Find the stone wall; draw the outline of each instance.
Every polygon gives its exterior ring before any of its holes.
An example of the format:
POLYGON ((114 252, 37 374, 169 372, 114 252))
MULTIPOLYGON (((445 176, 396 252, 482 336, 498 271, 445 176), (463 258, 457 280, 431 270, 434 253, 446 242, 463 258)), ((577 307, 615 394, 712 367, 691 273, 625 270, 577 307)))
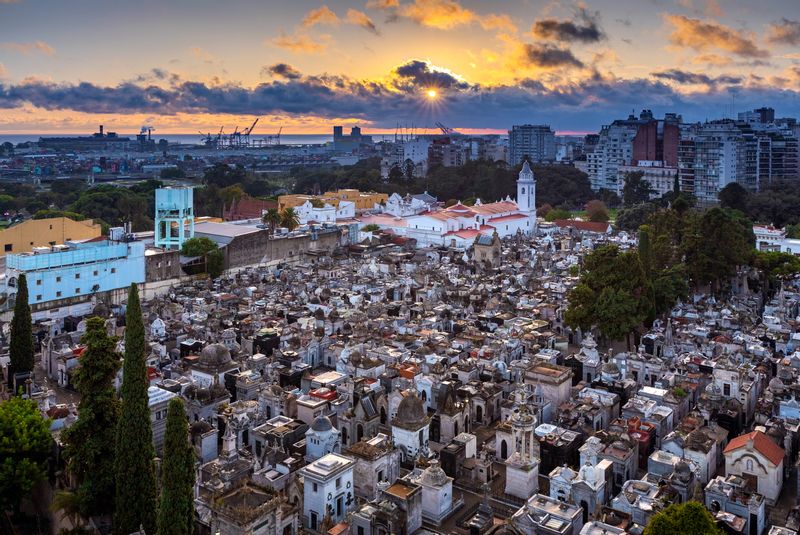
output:
POLYGON ((290 236, 270 238, 268 229, 236 237, 225 248, 225 269, 234 269, 254 265, 266 265, 283 262, 301 261, 307 252, 324 252, 331 253, 338 246, 341 232, 337 229, 320 231, 316 235, 316 239, 312 239, 311 233, 304 233, 290 236))

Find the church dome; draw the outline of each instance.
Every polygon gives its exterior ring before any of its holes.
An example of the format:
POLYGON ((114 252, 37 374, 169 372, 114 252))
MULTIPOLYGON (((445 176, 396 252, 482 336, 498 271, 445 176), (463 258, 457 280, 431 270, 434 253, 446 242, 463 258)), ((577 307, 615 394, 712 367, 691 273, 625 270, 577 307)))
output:
POLYGON ((312 422, 311 429, 316 432, 324 432, 332 430, 333 426, 331 420, 326 416, 323 415, 318 417, 312 422))
POLYGON ((422 400, 418 396, 414 390, 402 399, 398 407, 397 415, 394 422, 397 426, 409 428, 418 428, 423 427, 426 423, 427 416, 425 410, 422 400))
POLYGON ((227 347, 218 343, 206 345, 201 352, 199 362, 202 365, 209 367, 215 367, 227 365, 232 361, 230 352, 227 347))

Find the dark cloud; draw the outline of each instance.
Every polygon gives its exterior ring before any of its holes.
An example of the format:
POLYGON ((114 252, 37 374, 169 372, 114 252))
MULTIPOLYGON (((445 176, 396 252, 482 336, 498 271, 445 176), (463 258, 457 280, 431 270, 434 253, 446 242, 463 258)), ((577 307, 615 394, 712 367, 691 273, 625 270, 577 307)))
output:
POLYGON ((446 89, 452 88, 465 89, 469 87, 468 84, 450 73, 434 67, 427 62, 420 60, 411 60, 406 63, 396 68, 394 73, 398 79, 398 86, 403 87, 410 85, 416 87, 434 87, 446 89))
POLYGON ((678 69, 670 69, 665 71, 655 72, 650 75, 656 78, 664 80, 669 80, 684 84, 696 84, 713 85, 724 84, 728 85, 739 84, 743 82, 743 78, 738 76, 728 75, 724 75, 713 77, 700 73, 695 73, 678 69))
POLYGON ((794 45, 800 45, 800 21, 790 20, 783 17, 781 20, 770 25, 769 31, 767 37, 768 41, 775 44, 794 45))
POLYGON ((261 71, 262 75, 266 75, 283 78, 290 80, 295 80, 301 78, 302 76, 301 72, 289 64, 283 63, 277 63, 272 65, 263 67, 261 71))
POLYGON ((556 46, 537 44, 524 44, 523 47, 524 56, 523 61, 529 65, 544 68, 573 67, 581 68, 585 65, 568 49, 555 47, 556 46))
MULTIPOLYGON (((410 81, 429 74, 432 68, 410 62, 398 68, 407 76, 388 82, 364 81, 336 75, 304 76, 300 78, 271 80, 252 88, 239 85, 181 81, 166 88, 129 82, 113 86, 102 86, 89 83, 61 84, 40 80, 14 84, 0 84, 0 108, 17 108, 27 104, 46 110, 67 110, 88 113, 167 115, 181 113, 311 116, 327 119, 354 118, 378 128, 392 128, 398 120, 423 119, 420 90, 410 81)), ((748 76, 747 83, 732 86, 735 77, 717 77, 714 89, 678 91, 673 85, 679 75, 672 73, 647 79, 620 79, 594 71, 587 77, 554 85, 536 77, 522 78, 509 85, 492 86, 456 84, 451 80, 447 99, 437 111, 437 121, 465 128, 506 128, 534 110, 538 121, 552 123, 557 129, 592 131, 616 118, 628 116, 631 109, 652 109, 654 113, 679 112, 688 120, 701 120, 709 116, 710 110, 723 110, 730 101, 732 90, 736 91, 736 103, 743 109, 759 107, 767 102, 783 115, 800 114, 800 91, 775 86, 772 79, 759 82, 748 76)), ((787 77, 800 75, 790 72, 787 77)))
POLYGON ((589 13, 584 9, 580 9, 573 20, 566 20, 551 18, 536 20, 532 28, 532 32, 537 38, 566 42, 594 43, 604 39, 604 34, 599 25, 597 13, 589 13))

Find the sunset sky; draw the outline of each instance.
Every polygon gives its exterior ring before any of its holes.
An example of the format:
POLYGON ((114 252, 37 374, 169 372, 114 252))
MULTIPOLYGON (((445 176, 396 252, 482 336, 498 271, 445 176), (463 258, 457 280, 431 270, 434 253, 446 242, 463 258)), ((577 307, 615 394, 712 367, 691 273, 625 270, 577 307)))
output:
POLYGON ((560 132, 587 132, 646 107, 659 115, 674 110, 693 122, 765 105, 773 106, 778 116, 800 116, 800 7, 797 0, 599 0, 572 2, 537 0, 483 2, 448 0, 291 1, 249 0, 141 0, 134 2, 83 0, 0 0, 0 133, 92 132, 100 122, 115 131, 131 133, 147 123, 159 133, 192 133, 245 126, 261 115, 258 133, 270 133, 282 125, 285 133, 328 133, 332 124, 359 125, 367 131, 393 131, 397 123, 433 128, 437 121, 467 131, 503 131, 516 123, 547 123, 560 132))

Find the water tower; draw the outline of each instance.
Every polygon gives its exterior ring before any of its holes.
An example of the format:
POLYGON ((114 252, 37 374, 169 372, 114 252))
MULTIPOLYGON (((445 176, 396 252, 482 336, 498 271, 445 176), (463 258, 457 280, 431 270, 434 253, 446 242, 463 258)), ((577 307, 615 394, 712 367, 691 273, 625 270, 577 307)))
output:
POLYGON ((155 199, 155 246, 159 247, 180 249, 184 242, 194 236, 193 189, 189 187, 168 187, 157 189, 155 199))

